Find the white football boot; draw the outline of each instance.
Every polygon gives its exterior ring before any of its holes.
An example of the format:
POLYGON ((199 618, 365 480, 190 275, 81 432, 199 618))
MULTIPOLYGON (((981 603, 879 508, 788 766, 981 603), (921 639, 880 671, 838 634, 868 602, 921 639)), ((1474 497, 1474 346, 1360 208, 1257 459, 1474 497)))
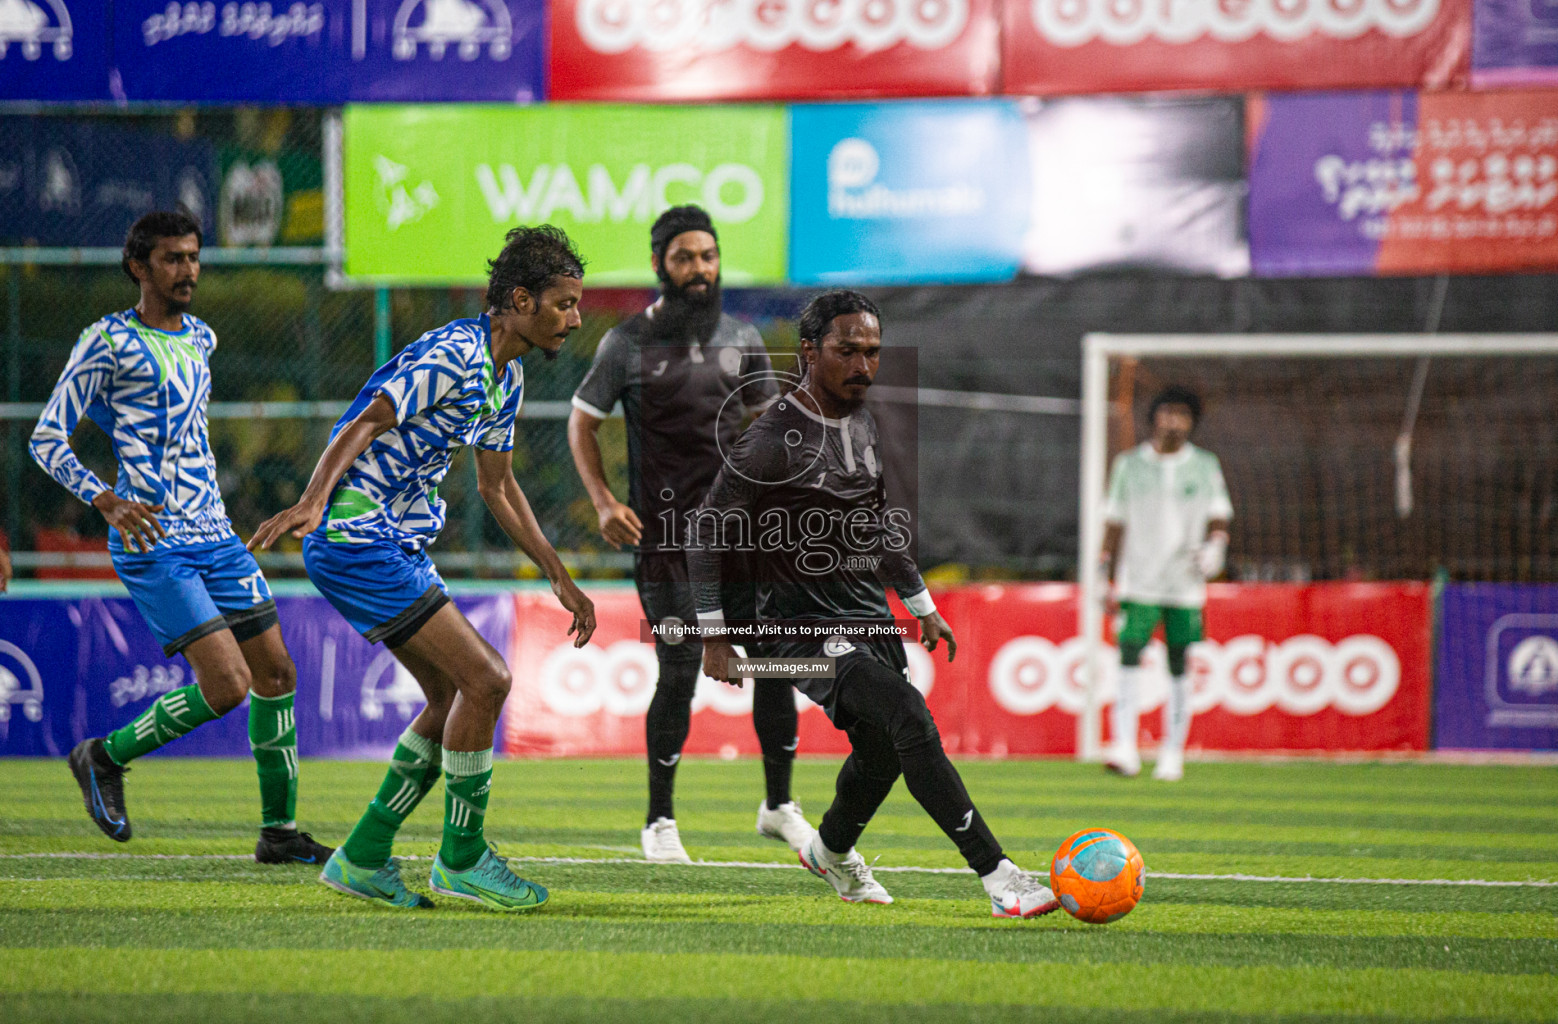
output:
POLYGON ((1128 778, 1138 776, 1141 766, 1139 754, 1136 750, 1122 749, 1115 747, 1107 754, 1104 765, 1108 771, 1128 778))
POLYGON ((870 868, 858 852, 852 848, 846 855, 837 855, 828 850, 815 832, 798 853, 799 860, 810 872, 830 882, 842 900, 849 902, 865 902, 890 905, 894 899, 874 878, 870 868))
POLYGON ((981 879, 991 900, 991 916, 997 918, 1029 918, 1046 915, 1059 908, 1059 902, 1050 888, 1043 884, 1042 875, 1021 870, 1011 860, 1003 860, 996 870, 981 879))
POLYGON ((1162 781, 1180 781, 1183 777, 1183 754, 1177 751, 1161 750, 1152 775, 1154 779, 1162 781))
POLYGON ((800 805, 792 800, 770 810, 765 799, 759 806, 756 822, 756 830, 760 836, 784 842, 794 851, 798 853, 816 831, 805 819, 800 805))
POLYGON ((668 863, 691 864, 692 860, 683 846, 674 819, 662 817, 641 831, 641 845, 646 860, 658 863, 668 863))

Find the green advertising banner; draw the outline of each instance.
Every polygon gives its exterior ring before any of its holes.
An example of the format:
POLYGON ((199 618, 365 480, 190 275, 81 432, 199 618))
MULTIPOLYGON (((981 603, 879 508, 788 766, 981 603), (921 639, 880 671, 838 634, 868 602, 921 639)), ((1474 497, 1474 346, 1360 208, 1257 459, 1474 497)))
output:
POLYGON ((506 231, 520 224, 553 223, 569 233, 589 261, 586 285, 653 284, 647 228, 665 207, 692 202, 707 208, 720 232, 724 280, 729 285, 783 282, 787 266, 788 208, 788 117, 781 105, 682 107, 597 105, 493 106, 471 105, 405 106, 347 106, 344 116, 345 271, 350 277, 388 283, 485 284, 488 259, 497 254, 506 231))

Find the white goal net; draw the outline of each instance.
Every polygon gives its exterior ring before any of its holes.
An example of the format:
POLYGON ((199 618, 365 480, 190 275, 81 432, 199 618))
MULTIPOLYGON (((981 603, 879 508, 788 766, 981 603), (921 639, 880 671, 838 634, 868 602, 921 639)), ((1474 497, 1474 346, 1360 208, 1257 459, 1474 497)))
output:
POLYGON ((1102 504, 1112 456, 1147 437, 1146 407, 1159 390, 1174 383, 1199 393, 1205 409, 1192 440, 1220 457, 1235 509, 1226 578, 1245 583, 1454 579, 1512 581, 1558 581, 1558 335, 1501 334, 1281 335, 1090 335, 1084 341, 1079 576, 1087 702, 1078 724, 1078 756, 1095 760, 1101 755, 1101 706, 1111 698, 1114 651, 1106 645, 1102 585, 1095 572, 1103 533, 1102 504))

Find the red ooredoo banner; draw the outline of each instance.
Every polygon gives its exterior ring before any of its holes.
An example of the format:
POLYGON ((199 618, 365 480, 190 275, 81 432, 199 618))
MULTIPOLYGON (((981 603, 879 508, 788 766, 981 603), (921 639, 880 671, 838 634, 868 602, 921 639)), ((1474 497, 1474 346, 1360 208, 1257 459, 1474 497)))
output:
MULTIPOLYGON (((1206 610, 1208 640, 1191 651, 1194 719, 1189 742, 1190 750, 1321 751, 1426 750, 1429 741, 1430 665, 1429 593, 1422 583, 1391 584, 1213 585, 1206 610)), ((938 593, 936 601, 960 639, 956 662, 909 646, 911 675, 929 703, 949 752, 989 756, 1067 754, 1075 752, 1076 720, 1084 707, 1076 587, 1066 584, 968 586, 938 593)), ((653 648, 637 639, 642 613, 633 589, 593 590, 599 626, 594 643, 577 651, 565 639, 569 619, 548 593, 518 593, 510 663, 515 681, 504 717, 504 751, 518 755, 636 755, 644 750, 644 721, 657 672, 653 648)), ((687 754, 758 754, 750 719, 751 692, 700 679, 687 754)), ((1143 742, 1160 734, 1160 707, 1168 690, 1163 648, 1155 641, 1146 654, 1147 680, 1141 701, 1143 742)), ((847 741, 815 706, 798 695, 801 753, 842 754, 847 741)), ((1113 698, 1113 671, 1109 671, 1102 696, 1105 706, 1113 698)))
POLYGON ((1236 91, 1267 89, 1324 89, 1399 86, 1443 88, 1462 81, 1468 71, 1471 37, 1471 0, 1008 0, 1003 9, 1002 58, 1005 92, 1044 94, 1194 89, 1236 91))
POLYGON ((761 100, 991 94, 998 84, 999 24, 993 0, 565 0, 557 0, 551 5, 549 98, 557 100, 646 101, 761 100))

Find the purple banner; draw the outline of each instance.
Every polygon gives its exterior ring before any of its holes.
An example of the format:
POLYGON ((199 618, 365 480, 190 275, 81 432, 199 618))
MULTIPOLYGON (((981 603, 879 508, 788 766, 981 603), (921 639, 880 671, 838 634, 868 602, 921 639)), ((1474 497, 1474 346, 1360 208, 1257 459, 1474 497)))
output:
POLYGON ((1249 226, 1253 269, 1257 276, 1370 275, 1377 270, 1379 252, 1392 210, 1417 196, 1414 153, 1417 131, 1417 97, 1410 92, 1373 92, 1279 95, 1249 100, 1249 226))
POLYGON ((163 0, 116 0, 114 7, 114 59, 128 100, 337 104, 349 101, 437 102, 442 101, 532 102, 541 98, 544 69, 542 48, 543 0, 315 0, 308 2, 170 4, 163 0))
POLYGON ((1435 747, 1442 749, 1558 749, 1558 586, 1491 584, 1447 585, 1442 596, 1435 704, 1435 747))
MULTIPOLYGON (((191 668, 182 657, 166 659, 129 598, 0 599, 0 756, 62 756, 82 738, 101 735, 130 721, 162 693, 193 683, 191 668)), ((278 597, 277 602, 284 640, 298 670, 296 716, 300 755, 339 758, 384 756, 425 701, 415 681, 384 647, 366 643, 321 597, 278 597)), ((187 756, 249 757, 246 711, 239 709, 198 729, 158 753, 187 756)), ((477 629, 501 653, 510 650, 514 603, 511 595, 457 597, 456 603, 477 629)))
POLYGON ((1516 85, 1558 85, 1558 0, 1476 0, 1474 10, 1474 29, 1471 80, 1475 88, 1516 85))

